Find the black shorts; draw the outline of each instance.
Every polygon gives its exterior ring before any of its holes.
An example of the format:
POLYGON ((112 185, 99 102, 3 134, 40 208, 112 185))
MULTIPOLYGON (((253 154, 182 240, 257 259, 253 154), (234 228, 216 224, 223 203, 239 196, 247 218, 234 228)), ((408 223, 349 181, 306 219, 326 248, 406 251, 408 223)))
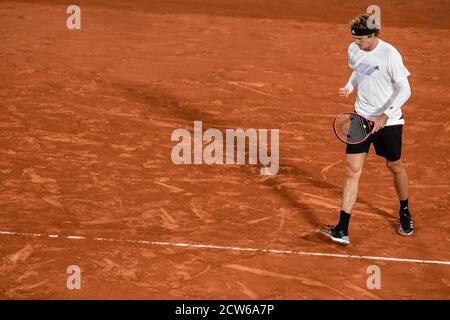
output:
POLYGON ((387 126, 380 130, 376 133, 371 135, 368 139, 361 143, 352 145, 347 143, 346 152, 347 154, 368 153, 371 144, 373 143, 375 150, 377 155, 383 157, 389 161, 396 161, 401 158, 402 138, 403 125, 396 125, 392 126, 387 126))

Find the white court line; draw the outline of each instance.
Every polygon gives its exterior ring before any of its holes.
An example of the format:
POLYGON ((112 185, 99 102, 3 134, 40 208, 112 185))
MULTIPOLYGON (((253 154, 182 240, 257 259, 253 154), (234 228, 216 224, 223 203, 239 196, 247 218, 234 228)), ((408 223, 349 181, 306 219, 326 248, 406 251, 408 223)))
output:
POLYGON ((285 250, 267 249, 231 246, 225 246, 209 244, 198 244, 178 243, 157 241, 137 240, 115 239, 98 237, 89 239, 81 236, 70 236, 50 235, 34 233, 25 233, 6 231, 0 231, 0 235, 51 238, 67 239, 74 240, 85 240, 110 242, 127 243, 150 245, 155 246, 161 246, 182 247, 202 249, 213 249, 233 251, 254 252, 270 253, 292 255, 341 258, 352 259, 373 260, 397 262, 425 264, 450 265, 450 261, 434 260, 410 259, 387 257, 338 254, 327 253, 309 252, 289 250, 285 250))

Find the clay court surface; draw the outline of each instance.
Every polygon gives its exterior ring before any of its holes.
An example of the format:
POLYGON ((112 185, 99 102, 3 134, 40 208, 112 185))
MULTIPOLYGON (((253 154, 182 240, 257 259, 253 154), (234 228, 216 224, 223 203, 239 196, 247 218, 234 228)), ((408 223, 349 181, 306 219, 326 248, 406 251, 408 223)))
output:
POLYGON ((434 263, 450 261, 450 180, 449 167, 450 119, 449 100, 450 3, 446 1, 378 1, 382 14, 382 38, 397 47, 411 73, 410 82, 413 94, 404 108, 405 121, 403 158, 410 176, 410 200, 416 234, 408 238, 397 235, 398 204, 390 172, 371 149, 361 181, 360 194, 350 226, 351 247, 344 248, 327 242, 316 234, 316 228, 337 222, 342 191, 344 147, 334 136, 331 126, 334 115, 352 109, 354 97, 341 101, 337 93, 352 73, 347 66, 348 20, 368 7, 359 1, 252 1, 174 1, 76 1, 81 8, 81 30, 66 29, 67 1, 1 1, 0 6, 1 35, 0 56, 0 298, 9 299, 450 299, 450 264, 434 263), (174 165, 171 160, 171 132, 179 127, 192 130, 194 120, 203 120, 203 128, 280 129, 280 170, 276 176, 261 176, 257 165, 174 165), (66 268, 72 264, 81 267, 81 290, 68 290, 66 268), (369 290, 366 284, 369 265, 379 265, 381 272, 381 289, 369 290), (399 258, 394 261, 351 257, 399 258))

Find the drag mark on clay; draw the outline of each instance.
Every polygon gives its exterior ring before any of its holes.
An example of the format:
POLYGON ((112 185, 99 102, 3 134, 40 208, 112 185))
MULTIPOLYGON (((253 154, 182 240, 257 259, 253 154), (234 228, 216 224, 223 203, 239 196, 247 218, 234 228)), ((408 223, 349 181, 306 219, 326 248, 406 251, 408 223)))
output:
POLYGON ((244 85, 239 82, 233 81, 227 81, 227 83, 237 86, 262 95, 272 97, 277 99, 286 100, 285 98, 271 94, 255 89, 252 88, 248 86, 244 85))
POLYGON ((266 221, 271 219, 274 218, 282 216, 284 216, 284 213, 280 214, 274 215, 271 216, 268 216, 261 218, 247 221, 246 223, 249 224, 256 224, 260 222, 266 221))
POLYGON ((160 208, 160 209, 163 214, 171 224, 176 224, 176 220, 163 208, 160 208))
POLYGON ((175 186, 169 185, 165 183, 157 181, 154 181, 152 182, 158 185, 162 186, 168 189, 170 192, 175 193, 179 193, 184 192, 184 190, 175 186))
POLYGON ((329 286, 324 284, 324 283, 309 279, 305 277, 296 276, 282 273, 274 272, 266 270, 248 267, 246 266, 234 264, 230 264, 223 266, 225 267, 233 269, 258 275, 263 276, 273 277, 285 280, 291 280, 298 281, 307 286, 323 288, 327 288, 347 298, 351 298, 341 292, 329 286))
POLYGON ((241 288, 242 292, 243 292, 251 299, 258 300, 259 298, 259 296, 254 292, 250 289, 244 284, 238 281, 235 283, 238 284, 241 288))
POLYGON ((340 160, 336 162, 323 168, 321 171, 321 174, 325 182, 326 181, 327 181, 326 175, 329 169, 337 165, 343 161, 341 160, 340 160))

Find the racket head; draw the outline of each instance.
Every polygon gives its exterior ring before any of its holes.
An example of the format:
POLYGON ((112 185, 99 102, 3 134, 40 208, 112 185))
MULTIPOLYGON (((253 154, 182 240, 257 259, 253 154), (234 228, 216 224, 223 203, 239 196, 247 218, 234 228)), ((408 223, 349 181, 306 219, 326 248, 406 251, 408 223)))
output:
POLYGON ((335 119, 333 123, 333 128, 336 135, 338 139, 347 144, 358 144, 363 142, 368 139, 371 134, 373 128, 374 122, 356 113, 352 112, 348 112, 339 114, 335 119))

